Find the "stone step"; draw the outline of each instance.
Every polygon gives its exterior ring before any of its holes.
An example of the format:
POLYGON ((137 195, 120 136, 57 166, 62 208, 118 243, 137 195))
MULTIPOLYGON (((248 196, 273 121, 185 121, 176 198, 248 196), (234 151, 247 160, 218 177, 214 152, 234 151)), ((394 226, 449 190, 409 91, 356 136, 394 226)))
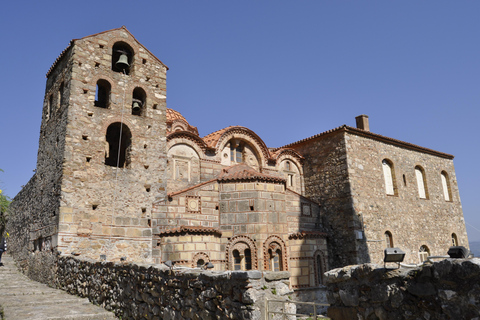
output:
MULTIPOLYGON (((82 298, 69 294, 64 291, 52 288, 44 284, 33 281, 18 271, 12 258, 7 255, 2 255, 2 261, 5 265, 0 267, 0 311, 3 310, 3 319, 8 320, 112 320, 117 319, 114 314, 90 303, 87 298, 82 298)), ((0 312, 0 319, 2 319, 2 313, 0 312)))

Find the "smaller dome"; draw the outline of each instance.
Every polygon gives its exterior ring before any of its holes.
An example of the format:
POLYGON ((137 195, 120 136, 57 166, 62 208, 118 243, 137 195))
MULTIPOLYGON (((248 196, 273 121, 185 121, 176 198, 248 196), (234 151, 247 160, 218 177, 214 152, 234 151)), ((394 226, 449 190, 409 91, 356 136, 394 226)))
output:
POLYGON ((167 108, 166 111, 166 118, 167 122, 172 122, 175 120, 182 120, 188 124, 187 120, 177 111, 169 108, 167 108))
POLYGON ((187 120, 183 117, 181 113, 175 110, 168 108, 167 107, 166 112, 166 113, 167 134, 178 131, 185 131, 190 132, 198 136, 198 131, 196 127, 190 125, 187 120))

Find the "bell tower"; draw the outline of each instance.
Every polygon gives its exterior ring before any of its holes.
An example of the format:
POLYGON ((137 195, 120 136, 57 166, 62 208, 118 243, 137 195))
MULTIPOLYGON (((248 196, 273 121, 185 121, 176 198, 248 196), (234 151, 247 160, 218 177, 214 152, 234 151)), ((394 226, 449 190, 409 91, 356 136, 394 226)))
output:
POLYGON ((60 252, 77 254, 94 259, 118 260, 123 257, 130 261, 149 262, 152 258, 152 202, 166 196, 165 168, 166 164, 166 73, 168 69, 163 63, 139 43, 125 27, 121 27, 79 39, 72 40, 48 71, 36 175, 45 185, 49 209, 52 214, 52 240, 60 252))

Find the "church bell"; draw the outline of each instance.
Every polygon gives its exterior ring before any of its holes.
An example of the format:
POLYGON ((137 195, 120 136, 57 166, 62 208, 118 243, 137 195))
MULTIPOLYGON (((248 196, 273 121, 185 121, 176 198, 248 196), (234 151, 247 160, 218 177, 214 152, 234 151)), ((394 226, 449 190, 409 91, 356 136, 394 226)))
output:
POLYGON ((132 108, 132 112, 135 113, 140 113, 142 105, 142 101, 137 99, 133 99, 132 108))
POLYGON ((118 60, 115 64, 115 66, 122 70, 127 69, 129 66, 128 60, 128 56, 123 52, 122 52, 118 60))

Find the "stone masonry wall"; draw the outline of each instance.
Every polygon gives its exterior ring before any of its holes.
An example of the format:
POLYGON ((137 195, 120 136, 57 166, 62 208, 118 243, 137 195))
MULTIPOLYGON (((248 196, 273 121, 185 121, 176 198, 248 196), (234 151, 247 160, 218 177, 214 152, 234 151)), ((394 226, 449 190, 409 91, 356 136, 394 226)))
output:
POLYGON ((452 243, 452 234, 457 235, 458 245, 469 247, 452 157, 434 155, 405 148, 354 134, 346 134, 348 170, 355 214, 364 224, 358 228, 363 230, 365 238, 356 243, 366 242, 369 251, 362 254, 364 262, 383 263, 383 252, 386 247, 385 232, 390 232, 392 236, 393 246, 401 248, 406 254, 404 262, 416 264, 420 262, 418 253, 421 246, 427 246, 431 255, 438 255, 445 256, 452 243), (394 175, 395 195, 386 195, 384 175, 382 165, 383 159, 388 159, 393 165, 394 175), (418 188, 415 172, 415 166, 420 166, 424 169, 426 181, 427 195, 425 199, 419 197, 418 188), (451 188, 452 200, 446 201, 444 197, 441 179, 442 170, 447 172, 451 188))
POLYGON ((63 256, 58 259, 56 286, 71 293, 90 298, 92 302, 112 311, 122 319, 160 319, 169 320, 196 319, 200 320, 219 319, 264 319, 263 311, 265 297, 283 300, 291 293, 288 280, 289 272, 265 272, 255 271, 211 272, 198 269, 170 269, 163 265, 141 265, 106 262, 98 262, 63 256))
POLYGON ((305 196, 321 204, 322 215, 325 214, 329 245, 329 265, 333 268, 357 263, 357 249, 355 245, 355 239, 354 230, 356 226, 353 217, 353 211, 349 185, 344 133, 338 132, 320 136, 302 143, 290 146, 305 157, 304 166, 305 196))
POLYGON ((480 258, 472 259, 448 259, 413 269, 384 269, 372 264, 350 266, 326 272, 329 308, 328 315, 333 320, 367 319, 372 320, 445 320, 480 319, 480 258))
MULTIPOLYGON (((165 122, 166 106, 166 67, 137 41, 126 29, 121 28, 75 40, 72 45, 73 55, 63 57, 72 68, 69 86, 71 92, 68 111, 68 124, 66 130, 61 196, 59 228, 59 250, 68 253, 75 252, 98 260, 101 254, 105 254, 108 260, 118 260, 123 256, 135 261, 152 261, 152 205, 156 199, 166 197, 166 180, 165 176, 166 162, 165 122), (108 143, 107 135, 109 126, 122 123, 122 132, 131 135, 131 143, 126 151, 128 163, 120 168, 106 163, 106 159, 116 157, 109 154, 110 143, 117 143, 113 139, 108 143), (128 75, 112 70, 113 45, 121 43, 131 49, 130 71, 128 75), (107 105, 101 107, 95 101, 98 81, 102 81, 111 87, 107 105), (132 114, 132 104, 135 89, 145 93, 141 114, 132 114)), ((61 64, 57 64, 53 70, 61 68, 61 64)))

